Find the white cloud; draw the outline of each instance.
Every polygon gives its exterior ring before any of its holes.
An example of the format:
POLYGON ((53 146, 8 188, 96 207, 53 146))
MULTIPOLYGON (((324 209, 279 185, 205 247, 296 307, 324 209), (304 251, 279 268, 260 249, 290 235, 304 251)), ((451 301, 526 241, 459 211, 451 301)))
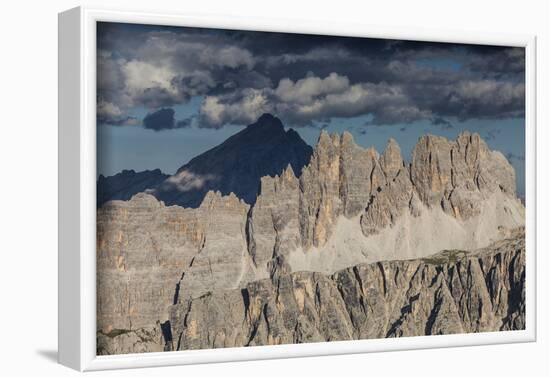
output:
POLYGON ((206 96, 200 108, 201 126, 219 128, 226 124, 246 124, 254 122, 262 113, 274 111, 269 101, 265 90, 247 89, 242 92, 241 98, 237 100, 226 100, 219 96, 206 96))
POLYGON ((115 104, 104 100, 99 100, 97 104, 96 110, 97 120, 101 123, 123 126, 124 125, 136 125, 140 124, 140 121, 134 117, 128 116, 115 104))
POLYGON ((125 77, 126 90, 132 95, 140 94, 145 90, 151 88, 159 88, 164 89, 175 95, 177 94, 177 88, 173 85, 173 81, 176 75, 169 67, 163 66, 158 66, 142 61, 132 60, 122 65, 122 71, 125 77))
POLYGON ((326 119, 332 117, 351 117, 373 112, 379 113, 379 121, 397 122, 398 115, 411 120, 423 119, 431 117, 431 113, 419 109, 411 104, 401 88, 383 83, 376 84, 368 83, 362 83, 351 85, 348 78, 334 73, 322 78, 310 75, 295 82, 287 78, 280 81, 278 86, 273 89, 269 88, 258 90, 249 88, 236 95, 232 93, 228 95, 212 96, 206 97, 201 107, 201 125, 209 127, 220 127, 228 123, 246 124, 255 121, 259 115, 265 112, 272 112, 294 125, 305 125, 319 119, 326 119))
POLYGON ((255 63, 254 59, 251 53, 244 49, 233 46, 218 48, 205 48, 202 46, 199 57, 201 62, 205 63, 210 66, 237 68, 244 65, 247 69, 252 69, 255 63))
MULTIPOLYGON (((372 124, 381 124, 411 123, 420 120, 432 120, 438 114, 429 109, 420 107, 402 85, 383 83, 357 83, 352 85, 346 76, 332 73, 323 78, 310 75, 304 78, 294 81, 287 78, 281 80, 276 88, 254 89, 249 88, 217 96, 206 96, 200 110, 201 126, 218 128, 226 124, 248 124, 254 122, 263 112, 272 112, 291 125, 307 125, 317 120, 335 117, 352 117, 367 114, 373 115, 372 124)), ((524 88, 521 84, 505 83, 489 80, 459 82, 455 87, 444 86, 438 89, 442 96, 448 96, 447 104, 453 108, 463 106, 468 113, 474 113, 477 105, 482 104, 484 110, 492 109, 496 112, 506 105, 523 98, 524 88)))
POLYGON ((299 62, 311 62, 323 60, 326 61, 334 61, 338 59, 344 59, 351 58, 352 54, 345 49, 333 47, 334 48, 315 48, 300 54, 292 53, 288 53, 265 57, 264 59, 267 65, 271 67, 275 67, 281 64, 287 64, 287 65, 299 62))
POLYGON ((523 83, 500 82, 493 80, 484 80, 474 81, 470 80, 461 82, 457 85, 455 90, 461 99, 473 100, 487 102, 492 102, 496 101, 503 102, 513 101, 515 99, 523 99, 525 88, 523 83))
POLYGON ((100 116, 108 118, 116 118, 122 116, 122 112, 120 108, 116 105, 110 102, 104 101, 105 100, 101 100, 97 103, 97 107, 96 111, 98 116, 100 116))
MULTIPOLYGON (((110 51, 100 50, 98 56, 98 87, 101 101, 115 101, 120 109, 126 110, 135 106, 145 106, 151 109, 187 102, 191 97, 206 94, 219 83, 225 69, 243 69, 248 72, 255 66, 255 60, 250 51, 236 46, 229 45, 215 38, 198 35, 193 37, 168 32, 147 34, 145 41, 132 51, 126 59, 115 58, 110 51)), ((248 75, 247 78, 256 77, 248 75)))
POLYGON ((296 102, 302 104, 310 104, 314 98, 319 96, 337 93, 341 93, 349 89, 349 81, 347 77, 339 75, 335 73, 330 73, 330 75, 323 79, 315 76, 311 76, 298 80, 295 82, 287 78, 281 80, 275 91, 276 96, 283 102, 296 102))

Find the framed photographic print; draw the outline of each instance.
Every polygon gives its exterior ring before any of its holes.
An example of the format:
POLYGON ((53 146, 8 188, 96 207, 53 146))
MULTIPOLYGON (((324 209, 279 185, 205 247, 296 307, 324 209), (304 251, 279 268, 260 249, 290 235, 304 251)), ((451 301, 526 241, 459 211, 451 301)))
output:
POLYGON ((78 8, 59 14, 59 361, 77 370, 91 370, 532 341, 535 337, 535 37, 419 30, 393 30, 341 23, 319 25, 309 21, 290 24, 284 20, 164 14, 78 8))

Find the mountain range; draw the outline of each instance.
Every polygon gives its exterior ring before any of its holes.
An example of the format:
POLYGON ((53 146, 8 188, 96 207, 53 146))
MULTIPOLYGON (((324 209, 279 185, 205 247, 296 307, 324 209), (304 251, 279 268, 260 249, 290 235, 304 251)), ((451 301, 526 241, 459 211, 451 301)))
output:
POLYGON ((291 130, 285 131, 279 119, 265 114, 254 124, 180 168, 177 173, 125 200, 107 200, 97 212, 97 284, 98 354, 106 354, 436 334, 521 329, 525 324, 524 287, 524 208, 515 191, 515 171, 500 151, 491 151, 478 134, 464 132, 455 141, 429 134, 419 138, 409 163, 403 159, 398 143, 390 139, 383 153, 357 146, 349 133, 330 135, 323 131, 313 151, 291 130))
POLYGON ((256 198, 261 177, 278 175, 290 164, 294 170, 299 172, 309 161, 313 149, 303 141, 296 131, 290 129, 285 131, 282 121, 270 114, 264 114, 254 123, 249 125, 219 145, 197 156, 178 169, 176 173, 170 176, 163 174, 158 170, 141 172, 125 171, 109 178, 100 177, 98 184, 98 207, 110 199, 128 200, 133 194, 146 191, 168 205, 176 205, 195 208, 200 205, 208 191, 218 191, 225 195, 232 193, 252 205, 256 198))

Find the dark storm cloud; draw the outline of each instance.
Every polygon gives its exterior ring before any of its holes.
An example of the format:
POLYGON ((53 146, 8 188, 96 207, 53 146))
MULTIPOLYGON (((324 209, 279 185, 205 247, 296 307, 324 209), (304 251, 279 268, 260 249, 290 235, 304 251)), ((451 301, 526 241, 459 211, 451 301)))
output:
POLYGON ((524 80, 525 64, 525 50, 520 48, 500 49, 496 48, 476 55, 472 54, 468 62, 468 66, 472 71, 481 73, 484 77, 503 78, 507 78, 520 80, 524 80))
POLYGON ((196 120, 196 117, 190 117, 180 120, 175 120, 175 113, 174 109, 170 108, 162 108, 157 111, 147 114, 143 120, 143 126, 148 129, 151 129, 155 131, 169 130, 170 129, 191 127, 196 120))
MULTIPOLYGON (((372 125, 410 124, 422 119, 442 127, 452 127, 451 119, 462 121, 473 119, 498 119, 520 117, 524 115, 524 49, 516 48, 305 35, 115 24, 100 24, 98 28, 98 105, 98 119, 122 119, 128 110, 135 107, 146 107, 151 111, 186 103, 193 97, 200 96, 203 100, 196 120, 199 126, 218 128, 228 124, 249 124, 264 112, 273 112, 290 125, 303 126, 327 122, 336 117, 353 117, 370 113, 372 125)), ((173 127, 148 128, 163 129, 178 127, 178 122, 173 127)))
POLYGON ((106 124, 114 126, 126 126, 135 125, 139 124, 139 120, 137 118, 129 116, 121 117, 114 117, 98 116, 97 121, 98 124, 106 124))
POLYGON ((183 119, 176 122, 176 128, 184 128, 191 127, 195 121, 196 119, 196 117, 189 117, 184 119, 183 119))
POLYGON ((143 124, 145 128, 150 129, 157 131, 168 129, 172 129, 176 127, 176 122, 174 117, 175 113, 173 109, 169 108, 163 108, 155 112, 147 114, 143 120, 143 124))
POLYGON ((452 123, 446 119, 441 117, 436 117, 432 119, 432 125, 438 126, 442 128, 443 129, 452 129, 453 127, 452 123))

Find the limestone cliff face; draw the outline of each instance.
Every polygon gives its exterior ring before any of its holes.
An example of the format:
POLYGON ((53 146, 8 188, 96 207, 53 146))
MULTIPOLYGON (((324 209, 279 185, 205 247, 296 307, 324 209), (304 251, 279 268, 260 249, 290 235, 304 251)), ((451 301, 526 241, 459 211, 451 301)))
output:
MULTIPOLYGON (((401 175, 394 191, 406 189, 405 195, 408 204, 412 188, 397 142, 391 140, 384 154, 380 156, 373 148, 363 149, 355 144, 350 133, 346 132, 341 135, 322 132, 309 164, 304 168, 297 179, 291 165, 279 176, 261 178, 260 194, 252 209, 248 224, 249 248, 257 266, 268 266, 269 273, 290 271, 293 267, 288 265, 287 257, 290 252, 299 248, 304 250, 323 247, 331 237, 340 216, 353 217, 363 213, 374 194, 379 192, 380 188, 401 175)), ((390 221, 376 224, 379 229, 388 225, 390 221)), ((389 200, 394 200, 399 194, 395 193, 389 200)), ((369 216, 375 211, 371 208, 369 216)), ((378 210, 385 211, 387 206, 378 210)))
POLYGON ((501 153, 490 150, 477 134, 464 133, 454 141, 429 135, 418 140, 410 164, 403 159, 398 143, 391 139, 382 153, 355 145, 351 134, 330 135, 323 131, 307 165, 298 172, 291 163, 277 175, 261 177, 258 195, 251 206, 234 195, 208 191, 197 208, 172 207, 143 192, 126 201, 109 201, 97 212, 97 284, 98 352, 104 354, 196 348, 479 331, 519 328, 523 327, 523 234, 513 230, 524 225, 524 207, 515 195, 515 171, 501 153), (443 250, 462 250, 430 257, 443 250))
POLYGON ((272 276, 278 272, 290 272, 290 267, 285 261, 288 252, 301 246, 303 237, 302 236, 300 222, 301 216, 299 204, 301 195, 300 184, 290 165, 279 178, 263 177, 261 181, 260 194, 250 213, 247 226, 247 231, 249 252, 259 270, 264 270, 266 274, 272 276))
POLYGON ((312 272, 298 272, 282 275, 274 281, 267 279, 249 283, 244 289, 216 292, 173 306, 171 312, 174 350, 194 349, 345 340, 523 329, 525 325, 524 287, 525 269, 525 247, 523 230, 517 230, 510 238, 473 252, 454 250, 445 251, 428 258, 402 261, 390 261, 359 265, 328 275, 312 272))
MULTIPOLYGON (((387 226, 395 224, 400 215, 408 211, 414 218, 420 214, 421 203, 428 208, 436 208, 459 220, 467 220, 481 214, 482 203, 495 193, 502 194, 509 198, 515 199, 515 173, 513 168, 500 152, 490 150, 478 134, 464 132, 454 142, 441 137, 429 135, 420 138, 414 149, 411 163, 409 167, 394 162, 391 176, 373 197, 361 219, 362 228, 365 235, 376 233, 387 226)), ((390 142, 383 156, 384 161, 391 155, 394 161, 402 160, 394 143, 390 142)), ((384 162, 382 166, 389 166, 384 162)))
POLYGON ((194 210, 175 206, 167 207, 149 194, 138 194, 128 202, 112 201, 98 211, 97 228, 97 301, 98 329, 108 333, 114 329, 134 329, 155 325, 158 321, 163 322, 168 319, 168 307, 178 300, 178 296, 188 296, 192 293, 199 294, 218 288, 237 288, 241 279, 253 280, 255 272, 246 246, 245 227, 248 206, 233 195, 224 197, 219 194, 210 192, 200 207, 194 210))
POLYGON ((508 238, 476 251, 447 250, 426 258, 413 260, 389 261, 358 265, 329 275, 313 272, 297 272, 281 275, 276 279, 265 279, 249 283, 242 289, 218 290, 193 299, 185 299, 170 307, 170 320, 155 327, 132 330, 114 330, 109 333, 99 332, 98 337, 98 354, 111 354, 279 344, 411 336, 525 329, 525 237, 523 227, 511 232, 508 238))
POLYGON ((337 218, 342 214, 348 217, 355 216, 363 211, 374 191, 386 182, 385 174, 380 164, 380 157, 374 148, 364 149, 356 145, 350 133, 344 132, 341 136, 336 134, 330 135, 323 131, 320 136, 309 165, 304 168, 300 177, 301 194, 299 203, 302 239, 304 248, 323 246, 330 237, 337 218))
POLYGON ((373 148, 363 149, 355 144, 351 134, 332 135, 322 132, 309 164, 294 178, 290 169, 281 176, 263 178, 257 204, 252 209, 248 224, 249 248, 260 267, 268 263, 278 265, 285 270, 311 270, 329 272, 354 264, 380 260, 412 258, 429 255, 446 248, 476 249, 504 237, 507 231, 524 224, 524 208, 515 195, 515 171, 500 152, 490 151, 477 134, 464 133, 455 141, 429 135, 420 139, 415 147, 411 163, 404 162, 398 143, 391 139, 380 156, 373 148))
POLYGON ((460 135, 455 142, 451 142, 444 138, 429 135, 421 138, 414 149, 411 167, 411 179, 422 201, 429 206, 441 206, 448 213, 460 219, 467 219, 478 214, 479 202, 492 192, 500 191, 515 197, 515 171, 499 151, 490 151, 486 144, 478 134, 472 134, 465 132, 460 135))

